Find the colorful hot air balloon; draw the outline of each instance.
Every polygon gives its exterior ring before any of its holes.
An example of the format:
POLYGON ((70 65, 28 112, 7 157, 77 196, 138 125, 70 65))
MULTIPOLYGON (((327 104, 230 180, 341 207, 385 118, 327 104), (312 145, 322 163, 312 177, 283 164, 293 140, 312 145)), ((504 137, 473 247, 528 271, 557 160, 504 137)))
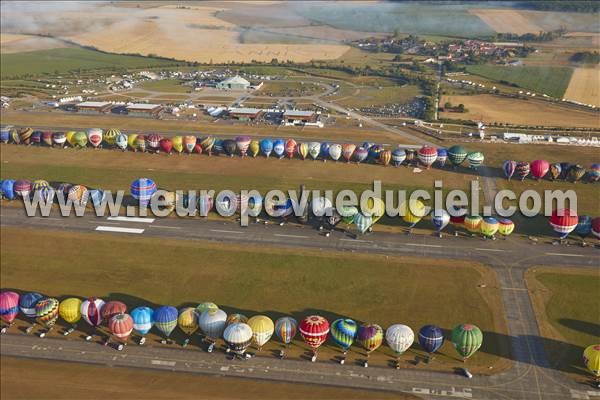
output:
MULTIPOLYGON (((133 321, 132 317, 128 314, 124 313, 119 313, 112 316, 108 322, 108 326, 111 333, 121 342, 126 343, 133 330, 133 321)), ((123 346, 119 345, 118 350, 122 350, 123 346)))
POLYGON ((193 151, 197 140, 195 136, 189 135, 187 135, 182 137, 183 148, 186 153, 191 154, 193 151))
POLYGON ((138 152, 136 151, 142 152, 142 153, 146 151, 146 146, 147 140, 145 136, 146 135, 138 134, 135 140, 135 151, 138 152))
POLYGON ((15 144, 19 144, 20 142, 19 134, 18 133, 17 129, 13 129, 15 128, 11 129, 10 130, 10 142, 11 142, 15 144))
POLYGON ((187 307, 180 310, 178 318, 178 326, 185 334, 189 336, 193 334, 199 327, 198 322, 198 317, 196 312, 193 307, 187 307))
POLYGON ((59 312, 59 301, 54 298, 44 298, 39 300, 35 307, 36 311, 36 321, 41 325, 46 328, 51 329, 55 324, 58 318, 59 312))
POLYGON ((215 303, 209 302, 202 302, 196 307, 196 311, 199 316, 201 316, 204 311, 211 310, 216 310, 219 308, 215 303))
POLYGON ((537 180, 539 180, 543 178, 548 172, 550 166, 548 162, 545 160, 538 159, 531 162, 530 167, 530 171, 533 177, 537 180))
POLYGON ((258 140, 253 140, 251 142, 250 141, 249 150, 251 154, 254 158, 259 154, 260 150, 260 144, 258 140))
POLYGON ((83 301, 81 305, 81 316, 87 323, 93 327, 96 327, 100 325, 102 321, 102 309, 105 303, 102 299, 93 297, 83 301))
POLYGON ((523 162, 519 162, 517 163, 515 171, 517 175, 520 179, 522 181, 526 178, 530 171, 530 165, 528 162, 524 161, 523 162))
POLYGON ((391 160, 391 151, 389 150, 382 150, 379 154, 379 160, 381 164, 385 166, 389 165, 389 164, 391 160))
POLYGON ((549 222, 553 229, 559 236, 561 240, 567 237, 576 227, 578 223, 578 215, 574 210, 570 209, 558 209, 553 211, 551 217, 549 218, 549 222))
POLYGON ((433 147, 429 146, 424 146, 417 152, 417 156, 422 165, 424 165, 429 170, 437 158, 437 149, 433 147))
POLYGON ((235 155, 237 149, 237 145, 235 140, 230 139, 227 139, 223 140, 223 150, 225 154, 231 157, 235 155))
POLYGON ((275 326, 274 331, 278 339, 285 345, 289 345, 294 338, 297 332, 298 326, 297 322, 294 318, 290 317, 281 317, 275 322, 275 326))
POLYGON ((81 311, 82 300, 78 298, 72 297, 64 300, 60 302, 59 307, 59 314, 62 319, 69 324, 74 326, 82 318, 81 311))
POLYGON ((200 144, 204 152, 211 156, 215 142, 215 138, 211 136, 207 136, 203 138, 202 137, 200 144))
POLYGON ((38 293, 34 292, 30 292, 20 296, 19 301, 19 309, 26 317, 31 318, 35 318, 36 314, 35 310, 35 306, 39 300, 43 298, 44 296, 38 293))
POLYGON ((503 218, 499 220, 498 232, 505 237, 510 235, 514 230, 515 226, 513 222, 513 221, 510 220, 505 218, 503 218))
POLYGON ((470 215, 464 218, 463 224, 465 228, 470 233, 473 235, 480 232, 483 219, 481 216, 477 215, 470 215))
POLYGON ((482 234, 486 237, 490 238, 494 238, 494 236, 498 231, 500 226, 499 221, 495 218, 491 217, 488 217, 484 218, 480 225, 480 230, 482 234))
POLYGON ((314 355, 312 361, 316 361, 316 353, 318 348, 326 341, 329 330, 329 322, 324 317, 317 315, 311 315, 302 320, 299 326, 299 331, 304 341, 313 351, 314 355))
POLYGON ((58 145, 58 147, 64 147, 64 145, 67 140, 67 138, 64 132, 54 132, 52 136, 53 145, 54 144, 58 145))
POLYGON ((42 132, 38 130, 35 131, 34 130, 31 136, 31 144, 40 145, 42 136, 42 132))
POLYGON ((20 179, 15 181, 14 180, 14 184, 13 189, 15 194, 20 197, 27 197, 31 191, 32 187, 32 182, 26 179, 20 179))
POLYGON ((101 311, 102 318, 108 321, 115 315, 121 313, 126 313, 128 307, 124 303, 120 301, 112 300, 104 304, 101 311))
POLYGON ((483 153, 479 152, 469 152, 467 156, 467 160, 470 168, 473 169, 477 170, 477 168, 483 164, 484 158, 484 157, 483 153))
POLYGON ((333 161, 338 161, 342 154, 342 145, 338 144, 332 144, 329 148, 329 155, 333 161))
POLYGON ((321 144, 318 142, 309 142, 308 145, 308 153, 310 157, 314 160, 316 160, 319 155, 321 151, 321 144))
POLYGON ((131 311, 131 316, 133 320, 133 329, 141 335, 146 335, 151 329, 154 323, 154 311, 150 308, 145 306, 141 306, 136 308, 131 311))
POLYGON ((42 143, 47 146, 51 147, 53 144, 53 133, 50 131, 46 131, 42 132, 42 143))
POLYGON ((265 138, 260 141, 260 150, 263 155, 268 158, 273 150, 273 142, 270 138, 265 138))
POLYGON ((443 345, 444 339, 443 333, 441 329, 437 326, 433 325, 425 325, 419 330, 418 337, 418 341, 421 346, 427 353, 431 354, 437 351, 443 345))
POLYGON ((423 202, 417 199, 410 199, 409 201, 405 201, 400 205, 401 215, 402 220, 410 225, 409 228, 413 228, 426 214, 426 208, 423 202))
POLYGON ((592 235, 599 239, 600 239, 600 217, 597 217, 592 220, 592 224, 591 231, 592 235))
POLYGON ((40 180, 34 180, 32 183, 32 190, 38 190, 45 187, 49 187, 49 183, 45 180, 44 180, 38 179, 40 180))
POLYGON ((237 313, 227 315, 226 326, 228 326, 235 323, 247 323, 248 319, 245 315, 237 313))
POLYGON ((161 135, 157 134, 151 134, 146 137, 146 145, 149 151, 154 153, 158 153, 160 149, 160 141, 163 139, 161 135))
POLYGON ((559 163, 553 163, 549 168, 551 180, 555 180, 559 178, 561 174, 562 170, 561 164, 559 163))
POLYGON ((16 198, 16 194, 14 190, 14 186, 16 182, 16 181, 11 179, 7 179, 2 181, 1 187, 2 197, 8 199, 8 200, 12 200, 16 198))
POLYGON ((584 176, 586 172, 584 168, 580 165, 573 165, 568 169, 567 174, 567 179, 571 180, 574 184, 578 181, 584 176))
POLYGON ((356 149, 355 148, 354 157, 357 163, 360 163, 366 160, 368 156, 369 153, 368 150, 362 147, 360 147, 356 149))
POLYGON ((387 328, 385 335, 385 338, 388 345, 396 354, 397 358, 411 347, 414 342, 414 333, 411 328, 405 325, 401 324, 394 324, 387 328))
POLYGON ((199 316, 199 324, 200 328, 207 337, 212 339, 216 339, 221 337, 226 326, 227 314, 223 310, 216 308, 209 308, 201 313, 199 316))
POLYGON ((0 142, 4 143, 8 143, 10 138, 10 132, 12 128, 12 126, 3 126, 1 127, 0 128, 0 142))
POLYGON ((248 324, 252 330, 253 334, 253 342, 257 347, 260 352, 262 346, 268 342, 272 336, 274 332, 274 324, 272 320, 268 317, 263 315, 252 316, 248 321, 248 324))
POLYGON ((597 182, 600 178, 600 163, 596 163, 592 164, 589 171, 588 172, 590 182, 597 182))
POLYGON ((392 151, 391 157, 393 165, 397 167, 401 165, 405 160, 406 158, 406 154, 405 150, 400 148, 397 148, 392 151))
POLYGON ((40 188, 36 190, 34 190, 34 195, 35 197, 36 193, 40 200, 42 200, 47 203, 52 203, 54 200, 55 192, 53 188, 48 186, 46 186, 40 188))
POLYGON ((33 129, 26 127, 28 128, 21 128, 17 129, 17 135, 18 133, 20 143, 27 145, 31 144, 31 137, 33 133, 33 129))
POLYGON ((176 308, 171 306, 159 306, 154 312, 154 323, 156 327, 163 335, 168 342, 170 335, 173 331, 177 325, 178 316, 178 312, 176 308))
POLYGON ((517 162, 512 160, 506 160, 508 161, 504 161, 502 169, 508 181, 509 180, 510 180, 514 174, 517 166, 517 162))
POLYGON ((432 223, 436 229, 436 230, 440 236, 441 235, 441 231, 447 226, 450 221, 450 217, 451 218, 449 214, 446 210, 442 209, 438 209, 433 211, 431 215, 432 217, 432 223))
POLYGON ((383 150, 383 146, 379 145, 374 145, 369 148, 369 150, 368 159, 376 163, 379 159, 380 154, 383 150))
POLYGON ((366 324, 359 327, 356 338, 361 345, 367 352, 367 356, 368 358, 370 353, 380 347, 383 341, 384 333, 382 327, 376 324, 366 324))
POLYGON ((600 343, 595 345, 591 345, 586 348, 583 353, 583 362, 586 368, 594 375, 596 379, 600 378, 600 343))
POLYGON ((101 145, 103 138, 103 134, 102 129, 96 128, 92 128, 87 130, 87 139, 91 145, 95 148, 99 147, 101 145))
POLYGON ((296 151, 297 143, 294 139, 291 138, 286 141, 285 146, 285 152, 288 158, 292 159, 293 158, 296 151))
POLYGON ((342 150, 342 154, 346 162, 350 162, 354 153, 356 149, 356 145, 352 143, 347 143, 343 145, 342 150))
POLYGON ((467 157, 467 152, 462 146, 458 145, 454 145, 448 149, 448 158, 449 160, 455 168, 463 163, 464 161, 467 157))
POLYGON ((75 205, 82 206, 82 207, 86 205, 89 198, 89 191, 85 186, 81 185, 74 185, 69 189, 67 198, 72 201, 75 205))
POLYGON ((243 354, 250 345, 252 343, 253 335, 252 329, 245 323, 234 323, 228 326, 227 326, 223 333, 223 337, 230 350, 236 354, 240 355, 243 354))
POLYGON ((151 179, 147 178, 139 178, 132 182, 130 186, 130 191, 133 198, 139 202, 140 207, 145 207, 149 204, 152 197, 157 190, 157 186, 155 182, 151 179))
POLYGON ((245 136, 239 136, 235 139, 236 143, 237 149, 242 157, 245 157, 247 154, 248 148, 252 139, 248 136, 244 135, 245 136))
POLYGON ((117 147, 123 151, 126 151, 128 146, 128 139, 127 135, 120 133, 116 136, 115 141, 115 143, 117 147))
POLYGON ((483 342, 483 335, 481 331, 477 326, 470 324, 462 324, 457 326, 452 330, 451 337, 451 341, 458 354, 463 358, 463 362, 477 351, 481 346, 483 342))
POLYGON ((119 134, 121 134, 120 130, 115 128, 111 128, 106 131, 103 136, 105 142, 111 146, 112 146, 116 144, 116 139, 119 134))
POLYGON ((448 155, 447 149, 443 148, 438 148, 437 151, 437 158, 436 160, 441 169, 442 168, 445 166, 445 165, 448 155))
POLYGON ((353 217, 353 222, 356 227, 357 231, 361 234, 364 234, 373 224, 373 219, 371 216, 367 216, 359 212, 359 213, 355 214, 354 219, 353 217))
POLYGON ((331 336, 334 342, 341 348, 344 353, 346 353, 353 343, 357 333, 358 329, 358 325, 354 320, 350 319, 336 319, 331 325, 331 336))
POLYGON ((307 143, 302 142, 297 145, 297 151, 302 160, 305 160, 308 155, 309 151, 309 148, 307 143))
POLYGON ((19 294, 13 291, 4 291, 0 293, 0 319, 10 325, 12 324, 18 314, 19 310, 19 294))

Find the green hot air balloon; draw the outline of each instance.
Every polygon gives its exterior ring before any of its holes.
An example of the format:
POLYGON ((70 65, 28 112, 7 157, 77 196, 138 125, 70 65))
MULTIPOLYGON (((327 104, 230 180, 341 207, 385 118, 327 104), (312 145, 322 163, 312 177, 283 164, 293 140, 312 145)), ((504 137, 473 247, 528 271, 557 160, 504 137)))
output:
POLYGON ((88 140, 87 136, 85 132, 76 132, 73 138, 74 147, 82 148, 86 147, 88 140))
POLYGON ((467 152, 465 148, 459 145, 454 145, 448 149, 448 158, 452 165, 456 167, 462 164, 466 158, 468 153, 467 152))
POLYGON ((483 163, 484 159, 484 155, 480 152, 472 152, 467 155, 467 160, 470 168, 475 170, 483 163))
POLYGON ((481 331, 477 326, 470 324, 462 324, 457 326, 452 330, 451 337, 451 342, 456 350, 463 359, 463 362, 477 351, 481 346, 483 342, 483 335, 481 331))
POLYGON ((585 175, 586 171, 581 165, 573 165, 568 169, 567 176, 568 179, 575 183, 578 181, 585 175))

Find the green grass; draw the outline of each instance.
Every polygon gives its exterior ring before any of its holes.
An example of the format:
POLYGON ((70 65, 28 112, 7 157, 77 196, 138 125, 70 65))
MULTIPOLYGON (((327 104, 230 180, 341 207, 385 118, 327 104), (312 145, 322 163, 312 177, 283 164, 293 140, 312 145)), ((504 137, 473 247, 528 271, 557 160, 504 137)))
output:
POLYGON ((192 90, 190 86, 186 86, 182 85, 183 81, 170 79, 164 79, 162 80, 152 80, 144 82, 139 86, 142 89, 159 92, 174 93, 184 93, 188 92, 192 90))
POLYGON ((421 94, 421 90, 418 86, 410 85, 404 86, 370 87, 361 87, 358 95, 345 98, 338 103, 348 107, 357 108, 375 106, 379 106, 396 103, 405 103, 410 101, 416 96, 421 94))
MULTIPOLYGON (((361 322, 373 322, 385 327, 398 321, 417 329, 427 323, 435 323, 446 329, 467 321, 477 324, 489 336, 481 351, 468 361, 472 367, 488 373, 487 367, 498 361, 506 342, 502 330, 504 326, 497 283, 491 271, 475 263, 460 263, 405 257, 401 258, 292 249, 288 250, 241 245, 213 244, 197 241, 179 241, 154 238, 132 238, 90 233, 75 233, 2 228, 1 278, 3 287, 38 291, 53 296, 74 295, 83 297, 95 295, 124 301, 128 306, 170 304, 179 307, 212 300, 229 313, 240 312, 248 316, 264 313, 274 319, 289 314, 298 319, 316 312, 331 320, 345 315, 361 322), (438 302, 432 300, 444 292, 444 304, 453 304, 451 309, 440 307, 438 302), (480 283, 486 283, 487 289, 477 288, 480 283)), ((461 363, 450 343, 446 343, 431 367, 450 370, 461 363)), ((373 364, 384 365, 391 355, 390 348, 383 346, 370 357, 373 364)), ((320 356, 324 360, 337 353, 332 344, 323 348, 320 356)), ((299 355, 304 347, 299 336, 291 354, 299 355)), ((349 357, 361 357, 362 351, 355 347, 349 357)), ((273 342, 263 350, 263 355, 276 347, 273 342)), ((414 358, 414 352, 408 352, 404 359, 414 358)), ((182 337, 178 331, 174 337, 180 341, 182 337)))
POLYGON ((90 70, 103 69, 108 71, 126 68, 139 68, 174 65, 183 63, 149 57, 109 54, 82 48, 62 48, 58 49, 42 50, 10 54, 3 54, 0 60, 1 71, 0 75, 2 79, 9 77, 21 76, 29 74, 36 75, 57 73, 61 74, 76 70, 90 70))
POLYGON ((543 67, 515 66, 476 65, 467 67, 468 72, 488 78, 499 82, 504 81, 522 88, 534 91, 539 94, 546 94, 552 97, 558 98, 562 98, 569 83, 573 70, 568 67, 543 67))

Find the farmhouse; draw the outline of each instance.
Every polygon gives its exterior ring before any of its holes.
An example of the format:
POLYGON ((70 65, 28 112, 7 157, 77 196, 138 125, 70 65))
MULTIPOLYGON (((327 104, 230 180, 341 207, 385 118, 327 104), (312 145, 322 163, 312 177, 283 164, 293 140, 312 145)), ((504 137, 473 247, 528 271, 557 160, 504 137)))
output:
POLYGON ((228 115, 232 118, 242 121, 253 121, 260 117, 263 111, 261 109, 253 108, 230 108, 228 111, 228 115))
POLYGON ((79 103, 74 107, 77 112, 90 114, 97 113, 105 113, 109 112, 112 108, 113 104, 109 102, 101 102, 88 101, 79 103))
POLYGON ((164 111, 164 107, 160 105, 154 104, 129 104, 126 108, 128 115, 136 116, 149 117, 159 117, 162 112, 164 111))
POLYGON ((243 78, 238 75, 228 78, 216 84, 216 89, 235 90, 247 90, 250 86, 250 82, 243 78))

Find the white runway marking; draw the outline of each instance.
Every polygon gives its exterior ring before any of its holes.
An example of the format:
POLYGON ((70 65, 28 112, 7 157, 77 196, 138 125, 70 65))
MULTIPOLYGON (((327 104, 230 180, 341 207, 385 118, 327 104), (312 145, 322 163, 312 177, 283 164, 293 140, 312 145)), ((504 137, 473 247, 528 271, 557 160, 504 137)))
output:
POLYGON ((479 248, 475 248, 475 250, 482 251, 499 252, 504 252, 504 250, 500 249, 495 249, 479 248))
POLYGON ((297 235, 281 234, 274 234, 274 236, 282 237, 297 238, 308 238, 308 236, 297 235))
POLYGON ((547 255, 559 256, 574 257, 584 257, 584 255, 575 254, 557 253, 544 253, 547 255))
POLYGON ((151 364, 154 365, 160 365, 171 366, 175 366, 176 362, 174 361, 153 360, 152 360, 151 359, 151 364))
POLYGON ((238 231, 226 230, 210 229, 210 231, 214 232, 227 233, 242 234, 245 232, 238 231))
POLYGON ((181 229, 181 227, 167 226, 153 225, 150 227, 155 228, 173 229, 181 229))
POLYGON ((144 232, 144 229, 128 228, 119 227, 107 226, 97 226, 95 230, 97 231, 110 232, 129 233, 140 234, 144 232))
POLYGON ((108 217, 107 220, 112 221, 128 222, 149 223, 153 223, 155 219, 153 218, 130 217, 129 217, 118 216, 116 217, 108 217))
POLYGON ((406 246, 424 247, 438 248, 442 248, 444 246, 438 245, 423 244, 411 243, 407 243, 406 246))

